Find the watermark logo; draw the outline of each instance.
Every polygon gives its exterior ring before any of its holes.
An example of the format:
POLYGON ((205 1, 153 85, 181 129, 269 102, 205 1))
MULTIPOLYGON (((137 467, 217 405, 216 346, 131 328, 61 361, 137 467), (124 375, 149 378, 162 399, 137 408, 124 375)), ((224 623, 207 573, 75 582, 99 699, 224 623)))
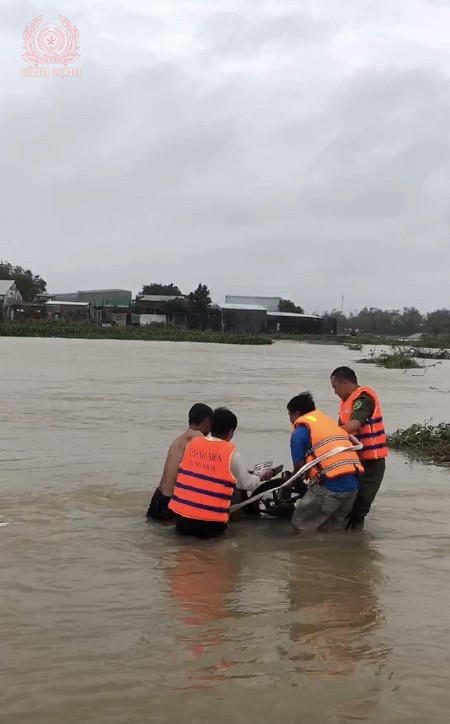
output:
POLYGON ((77 27, 73 25, 67 17, 60 15, 61 25, 55 24, 49 24, 41 25, 43 15, 34 18, 30 24, 26 26, 23 33, 25 53, 22 54, 22 58, 31 65, 22 69, 21 75, 27 77, 50 77, 50 66, 54 66, 52 74, 55 77, 78 77, 82 74, 80 68, 68 68, 68 65, 75 63, 80 57, 78 43, 79 33, 77 27))

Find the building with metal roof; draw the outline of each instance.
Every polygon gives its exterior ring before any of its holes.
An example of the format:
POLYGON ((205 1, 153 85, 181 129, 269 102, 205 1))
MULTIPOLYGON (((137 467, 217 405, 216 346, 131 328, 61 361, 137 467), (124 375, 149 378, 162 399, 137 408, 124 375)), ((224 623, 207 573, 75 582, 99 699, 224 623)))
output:
POLYGON ((225 295, 225 304, 236 304, 256 306, 261 306, 268 311, 272 311, 274 312, 278 310, 281 297, 252 296, 238 295, 225 295))
POLYGON ((267 323, 267 311, 264 306, 255 304, 229 303, 225 303, 222 307, 222 326, 224 331, 229 332, 253 334, 258 334, 266 331, 267 323))
POLYGON ((222 309, 248 311, 268 311, 265 307, 261 305, 251 304, 227 303, 226 303, 221 306, 222 309))
POLYGON ((66 293, 56 293, 51 295, 55 301, 76 302, 85 302, 97 307, 105 306, 106 307, 129 307, 132 299, 132 293, 130 290, 118 289, 95 289, 93 290, 80 290, 76 292, 66 293))
POLYGON ((322 317, 315 315, 310 315, 302 313, 282 312, 268 312, 268 316, 279 317, 294 318, 317 319, 322 319, 322 317))
POLYGON ((136 301, 139 301, 152 303, 160 303, 167 302, 175 300, 184 300, 187 298, 182 295, 136 295, 136 301))
POLYGON ((89 306, 89 302, 68 301, 64 300, 51 300, 44 303, 48 307, 54 306, 63 307, 85 307, 85 308, 89 306))

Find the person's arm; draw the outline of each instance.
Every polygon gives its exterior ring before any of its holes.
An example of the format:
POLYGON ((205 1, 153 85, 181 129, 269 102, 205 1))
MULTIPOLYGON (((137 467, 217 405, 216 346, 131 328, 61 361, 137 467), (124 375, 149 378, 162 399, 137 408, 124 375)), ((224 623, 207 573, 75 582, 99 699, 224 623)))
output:
POLYGON ((361 428, 363 423, 361 421, 357 420, 350 420, 342 425, 341 424, 342 429, 346 431, 347 433, 352 434, 356 432, 361 428))
POLYGON ((240 489, 252 492, 260 485, 262 477, 248 472, 247 468, 243 462, 239 453, 236 449, 232 455, 230 467, 232 475, 237 479, 236 487, 240 489))
POLYGON ((350 420, 341 426, 347 433, 352 434, 357 433, 359 429, 363 426, 365 422, 373 416, 375 405, 374 401, 370 395, 363 393, 354 400, 350 420))
POLYGON ((306 454, 310 446, 310 435, 307 427, 303 426, 298 426, 291 435, 290 445, 291 449, 291 454, 293 465, 293 472, 294 474, 305 464, 306 454))

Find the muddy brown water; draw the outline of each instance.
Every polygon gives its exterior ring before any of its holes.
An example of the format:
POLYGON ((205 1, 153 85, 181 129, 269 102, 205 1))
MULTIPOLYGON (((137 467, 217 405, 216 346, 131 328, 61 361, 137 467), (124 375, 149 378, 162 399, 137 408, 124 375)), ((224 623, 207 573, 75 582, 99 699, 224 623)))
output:
MULTIPOLYGON (((391 454, 386 478, 364 533, 320 535, 305 540, 293 535, 287 522, 238 522, 221 542, 180 542, 169 528, 148 525, 143 516, 170 441, 184 426, 187 408, 195 401, 229 405, 240 418, 236 442, 249 465, 267 458, 288 464, 289 425, 284 405, 293 394, 310 388, 323 410, 335 415, 338 405, 327 380, 330 370, 361 355, 343 348, 283 342, 260 348, 194 344, 68 340, 0 339, 0 385, 2 406, 1 479, 0 578, 1 654, 0 721, 10 724, 85 724, 195 723, 330 722, 443 723, 449 721, 450 621, 450 471, 409 461, 400 454, 391 454)), ((432 417, 437 422, 450 419, 450 362, 419 372, 390 371, 356 364, 361 381, 374 386, 382 397, 388 430, 432 417)))

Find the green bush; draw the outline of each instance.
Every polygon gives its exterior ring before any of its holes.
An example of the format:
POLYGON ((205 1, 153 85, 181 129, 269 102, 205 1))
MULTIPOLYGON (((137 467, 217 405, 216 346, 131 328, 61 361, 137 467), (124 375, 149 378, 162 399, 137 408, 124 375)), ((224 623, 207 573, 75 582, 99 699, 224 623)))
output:
POLYGON ((147 327, 125 327, 115 326, 108 328, 101 328, 93 326, 86 322, 68 322, 60 319, 59 321, 24 321, 0 324, 0 336, 33 337, 53 337, 68 338, 134 340, 149 341, 166 341, 205 342, 227 344, 256 345, 265 345, 272 344, 272 340, 268 337, 257 335, 235 334, 211 331, 189 330, 172 326, 151 325, 147 327))
POLYGON ((413 369, 420 368, 420 366, 414 358, 401 350, 396 350, 389 352, 384 352, 377 356, 375 348, 369 353, 369 357, 357 360, 359 363, 368 364, 375 364, 390 369, 413 369))
POLYGON ((434 426, 426 424, 415 424, 404 430, 400 429, 388 437, 388 442, 391 448, 397 449, 438 464, 450 464, 450 423, 444 423, 434 426))
POLYGON ((377 359, 377 364, 388 369, 411 369, 420 368, 420 366, 414 358, 400 352, 395 352, 393 353, 387 353, 380 355, 377 359))

